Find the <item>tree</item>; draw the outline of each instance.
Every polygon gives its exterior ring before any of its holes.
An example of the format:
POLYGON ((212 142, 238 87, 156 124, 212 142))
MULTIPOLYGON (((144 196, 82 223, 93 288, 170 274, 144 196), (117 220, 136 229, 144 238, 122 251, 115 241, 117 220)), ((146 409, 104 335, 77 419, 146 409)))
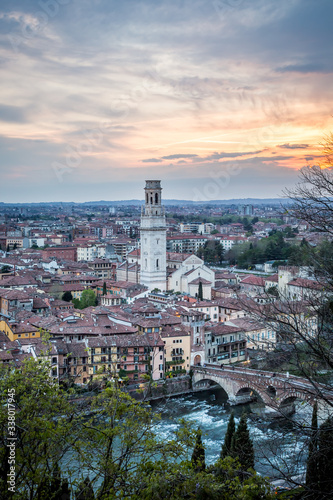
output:
POLYGON ((203 299, 203 286, 201 280, 199 281, 198 290, 198 300, 202 301, 203 299))
POLYGON ((324 233, 333 234, 333 173, 332 169, 333 165, 333 133, 329 133, 324 139, 322 146, 323 159, 321 164, 303 168, 300 172, 300 180, 295 188, 286 190, 285 195, 294 202, 291 207, 285 207, 287 213, 300 220, 305 221, 309 224, 311 228, 324 233))
POLYGON ((70 302, 73 298, 72 293, 69 291, 65 291, 62 296, 62 300, 68 302, 70 302))
POLYGON ((193 468, 197 471, 204 471, 206 467, 205 462, 205 449, 202 442, 202 432, 200 428, 199 427, 196 433, 196 440, 194 449, 192 454, 191 461, 193 468))
POLYGON ((209 240, 205 242, 202 253, 204 261, 208 263, 216 263, 214 264, 222 263, 223 258, 224 254, 224 249, 220 242, 217 240, 209 240))
POLYGON ((200 245, 197 252, 197 256, 201 259, 203 258, 204 254, 204 250, 202 246, 203 245, 200 245))
MULTIPOLYGON (((0 365, 0 391, 14 408, 16 425, 15 476, 15 494, 8 493, 8 483, 11 430, 7 403, 0 405, 0 498, 39 500, 66 500, 70 498, 85 500, 123 498, 155 500, 187 498, 210 499, 272 499, 266 481, 251 472, 242 483, 239 474, 240 464, 230 458, 206 468, 204 462, 204 450, 199 429, 196 433, 183 421, 172 439, 165 440, 155 435, 158 419, 148 404, 135 401, 114 382, 82 408, 70 399, 71 392, 65 392, 50 376, 51 364, 46 360, 32 358, 24 361, 20 369, 13 370, 11 366, 0 365), (89 470, 89 478, 82 480, 82 470, 89 470)), ((43 358, 51 353, 47 346, 43 358)))
MULTIPOLYGON (((302 296, 293 296, 287 286, 279 283, 279 297, 275 301, 267 295, 267 304, 260 306, 252 301, 239 299, 248 315, 262 324, 277 335, 277 346, 272 355, 282 361, 276 370, 301 377, 307 381, 303 405, 310 405, 310 401, 316 399, 322 412, 326 411, 326 417, 332 415, 333 405, 332 374, 333 370, 333 310, 332 305, 333 283, 333 246, 331 240, 333 232, 333 134, 327 137, 324 149, 327 153, 321 166, 302 168, 298 185, 293 189, 286 192, 293 204, 285 206, 286 212, 300 221, 304 221, 314 230, 321 233, 327 239, 315 248, 303 242, 296 253, 284 252, 283 259, 293 257, 292 264, 297 266, 305 264, 311 279, 302 296)), ((313 439, 314 419, 312 424, 306 418, 302 421, 289 421, 297 431, 295 435, 295 453, 293 462, 282 468, 273 465, 280 478, 290 481, 298 475, 298 461, 302 461, 302 451, 297 446, 297 436, 311 435, 308 464, 307 487, 309 495, 314 494, 316 499, 333 498, 333 485, 330 481, 331 476, 327 464, 332 468, 331 456, 332 422, 327 418, 325 425, 320 427, 318 433, 318 455, 317 459, 319 486, 317 491, 311 490, 310 486, 315 474, 316 467, 315 452, 316 443, 313 439)), ((272 396, 270 404, 275 410, 284 414, 277 397, 272 396)), ((274 453, 278 456, 283 445, 275 442, 274 453)), ((272 362, 264 365, 264 369, 271 370, 272 362)), ((302 484, 302 479, 293 479, 294 483, 302 484)))
POLYGON ((103 296, 107 294, 107 288, 105 280, 103 283, 103 290, 102 294, 103 296))
POLYGON ((1 268, 0 273, 3 274, 10 273, 12 271, 12 267, 7 265, 3 265, 1 268))
POLYGON ((60 477, 60 468, 69 447, 73 442, 74 436, 80 420, 76 415, 76 409, 59 386, 50 376, 51 365, 45 360, 36 361, 32 358, 25 361, 20 369, 10 370, 8 366, 0 365, 0 386, 1 394, 5 396, 11 406, 0 405, 0 498, 8 498, 8 491, 7 476, 10 472, 9 456, 10 450, 9 446, 14 442, 9 439, 15 435, 15 493, 10 497, 16 500, 22 498, 37 499, 48 498, 52 499, 61 498, 53 496, 57 490, 66 493, 66 480, 60 477), (15 414, 15 428, 8 427, 9 416, 15 414))
POLYGON ((234 412, 232 411, 230 416, 226 433, 223 445, 221 451, 220 458, 223 459, 228 456, 231 456, 231 451, 232 439, 235 432, 235 427, 234 412))
POLYGON ((333 477, 332 473, 333 467, 333 418, 329 417, 319 428, 318 451, 318 469, 319 489, 317 498, 326 499, 333 498, 333 477))
POLYGON ((232 457, 236 458, 237 457, 244 471, 246 471, 251 468, 254 469, 254 452, 252 440, 251 440, 247 425, 247 417, 245 412, 243 412, 240 420, 236 430, 232 437, 231 448, 232 457))
POLYGON ((83 309, 87 307, 93 306, 97 305, 97 298, 93 290, 84 290, 81 295, 80 304, 80 308, 83 309))

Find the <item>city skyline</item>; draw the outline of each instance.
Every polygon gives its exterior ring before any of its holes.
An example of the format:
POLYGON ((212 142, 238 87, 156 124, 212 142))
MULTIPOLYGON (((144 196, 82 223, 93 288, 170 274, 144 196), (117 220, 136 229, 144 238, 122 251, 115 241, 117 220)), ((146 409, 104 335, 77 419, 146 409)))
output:
POLYGON ((13 0, 2 2, 0 14, 1 96, 0 100, 1 202, 22 202, 114 200, 139 199, 146 179, 162 179, 163 198, 196 201, 241 198, 275 198, 281 196, 284 188, 296 185, 299 168, 320 163, 320 143, 332 127, 332 33, 330 23, 333 7, 330 1, 299 0, 272 2, 261 0, 202 0, 174 2, 128 1, 120 4, 113 1, 70 0, 34 1, 13 0))

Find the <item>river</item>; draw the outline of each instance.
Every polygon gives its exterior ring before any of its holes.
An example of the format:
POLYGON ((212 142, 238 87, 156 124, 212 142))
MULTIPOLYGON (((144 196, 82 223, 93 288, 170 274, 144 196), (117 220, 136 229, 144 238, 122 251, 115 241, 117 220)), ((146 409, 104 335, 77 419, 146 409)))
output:
MULTIPOLYGON (((230 407, 227 403, 227 394, 220 388, 215 388, 210 390, 160 401, 151 402, 153 410, 161 414, 161 420, 156 430, 161 439, 171 439, 174 435, 175 430, 180 426, 179 421, 182 417, 187 421, 193 423, 195 428, 200 427, 203 433, 203 441, 206 452, 206 464, 212 464, 218 459, 226 431, 231 411, 234 411, 236 424, 238 424, 240 416, 243 410, 251 412, 252 404, 230 407)), ((272 479, 282 477, 274 467, 283 469, 290 477, 300 475, 305 472, 305 466, 307 450, 307 438, 303 433, 298 431, 297 423, 311 422, 312 407, 299 404, 295 415, 290 419, 281 419, 273 422, 248 418, 248 425, 251 437, 253 441, 255 453, 255 468, 257 472, 272 479)))

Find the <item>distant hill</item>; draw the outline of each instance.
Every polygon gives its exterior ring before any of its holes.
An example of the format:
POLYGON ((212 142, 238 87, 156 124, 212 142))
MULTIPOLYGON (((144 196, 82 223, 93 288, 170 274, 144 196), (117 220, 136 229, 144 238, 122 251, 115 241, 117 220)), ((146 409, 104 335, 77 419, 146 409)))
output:
MULTIPOLYGON (((254 205, 276 205, 292 203, 292 200, 279 198, 242 198, 238 199, 199 201, 188 200, 166 199, 163 200, 163 204, 168 206, 197 205, 229 205, 245 205, 249 204, 254 205)), ((37 205, 50 206, 48 205, 57 206, 99 206, 103 205, 108 206, 129 206, 127 205, 139 206, 144 204, 144 200, 134 199, 129 200, 124 200, 108 201, 104 200, 96 201, 89 201, 80 203, 78 202, 45 202, 23 203, 6 203, 0 202, 1 205, 14 206, 26 206, 37 205)))
MULTIPOLYGON (((265 199, 253 198, 246 198, 242 199, 219 200, 199 201, 186 200, 168 199, 164 199, 163 202, 164 205, 228 205, 245 205, 249 204, 256 205, 278 205, 287 203, 291 203, 291 200, 279 198, 269 198, 265 199)), ((82 203, 82 205, 140 205, 144 204, 144 200, 133 199, 131 200, 107 201, 103 200, 99 201, 93 201, 82 203)))

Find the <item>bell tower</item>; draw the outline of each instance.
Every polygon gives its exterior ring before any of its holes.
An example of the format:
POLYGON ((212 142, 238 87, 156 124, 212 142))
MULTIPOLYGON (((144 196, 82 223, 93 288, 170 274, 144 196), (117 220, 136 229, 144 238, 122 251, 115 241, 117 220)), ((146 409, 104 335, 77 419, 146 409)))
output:
POLYGON ((140 230, 141 252, 141 260, 140 283, 146 285, 151 290, 157 288, 162 291, 166 290, 166 231, 165 210, 161 203, 161 195, 162 189, 159 180, 147 180, 145 188, 145 204, 141 209, 141 223, 140 230))

